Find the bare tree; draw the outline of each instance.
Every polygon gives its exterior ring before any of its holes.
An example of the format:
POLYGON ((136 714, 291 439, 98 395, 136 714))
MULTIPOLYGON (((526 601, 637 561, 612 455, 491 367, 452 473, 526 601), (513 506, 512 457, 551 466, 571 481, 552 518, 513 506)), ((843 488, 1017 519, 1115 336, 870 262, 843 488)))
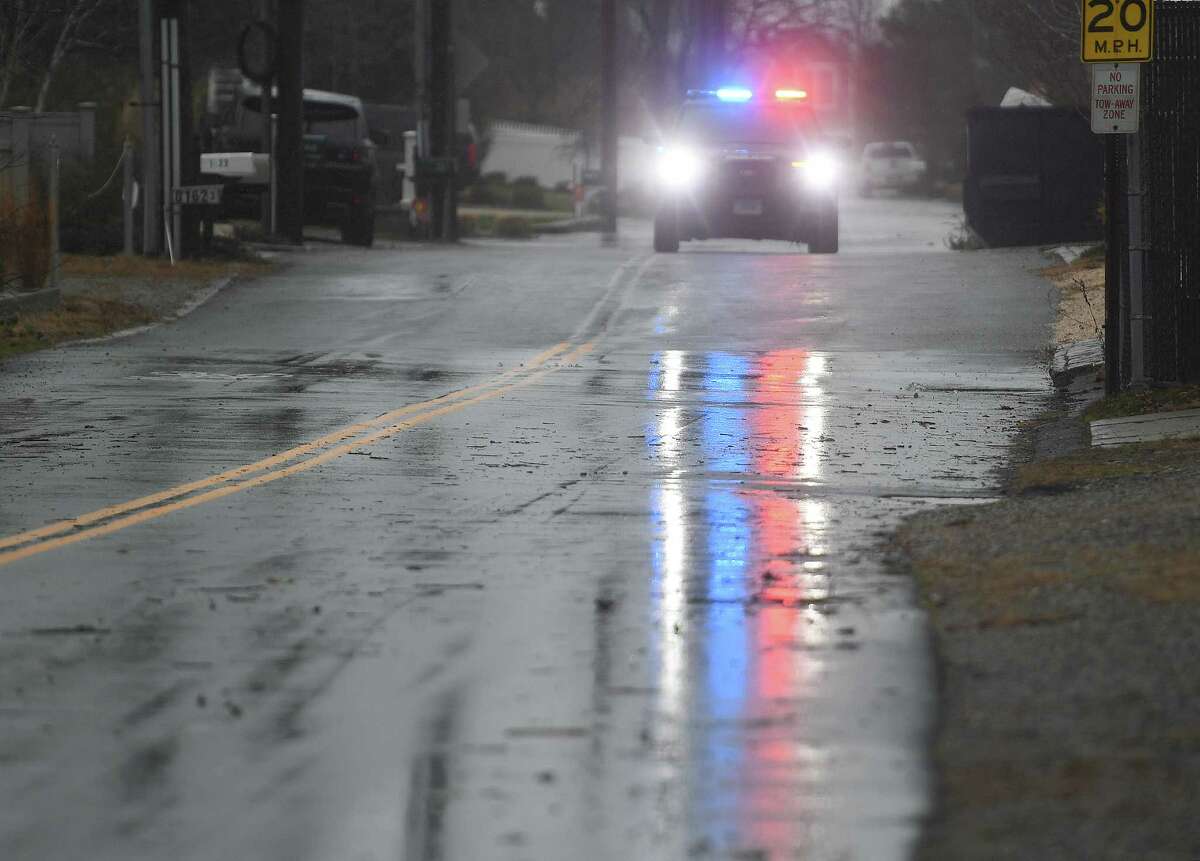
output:
POLYGON ((882 0, 835 0, 832 15, 832 20, 835 27, 845 33, 849 44, 857 55, 872 41, 878 37, 878 22, 882 12, 882 0))
POLYGON ((99 47, 99 43, 87 35, 86 26, 95 16, 97 12, 107 4, 107 0, 58 0, 59 4, 56 24, 57 34, 45 65, 35 107, 36 112, 44 110, 48 93, 56 72, 64 58, 77 49, 86 46, 99 47))
POLYGON ((1069 105, 1084 104, 1087 85, 1085 66, 1077 61, 1080 32, 1079 7, 1075 0, 953 0, 962 5, 972 25, 972 36, 977 52, 997 67, 1007 70, 1013 79, 1012 83, 1037 92, 1055 103, 1069 105))
POLYGON ((31 57, 53 20, 49 0, 7 0, 0 4, 0 107, 6 104, 13 83, 17 76, 31 64, 31 57))
POLYGON ((733 6, 733 14, 730 29, 731 47, 736 51, 750 45, 768 42, 782 31, 802 28, 825 29, 831 27, 836 0, 738 0, 733 6))

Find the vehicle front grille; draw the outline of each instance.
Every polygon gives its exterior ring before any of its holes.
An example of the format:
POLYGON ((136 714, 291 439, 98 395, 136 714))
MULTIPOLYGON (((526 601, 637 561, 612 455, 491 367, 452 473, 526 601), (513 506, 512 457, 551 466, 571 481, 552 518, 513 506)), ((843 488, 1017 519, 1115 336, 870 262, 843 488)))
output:
POLYGON ((772 159, 728 159, 721 164, 717 174, 719 186, 728 196, 742 198, 765 198, 773 196, 779 189, 779 161, 772 159))

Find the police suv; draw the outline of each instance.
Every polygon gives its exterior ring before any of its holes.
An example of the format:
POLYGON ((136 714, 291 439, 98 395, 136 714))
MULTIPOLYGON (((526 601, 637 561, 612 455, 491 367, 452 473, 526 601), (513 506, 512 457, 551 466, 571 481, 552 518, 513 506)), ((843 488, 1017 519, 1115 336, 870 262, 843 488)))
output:
POLYGON ((811 253, 828 254, 838 252, 838 161, 822 144, 805 90, 775 89, 758 93, 746 87, 725 87, 714 90, 689 90, 674 128, 658 149, 654 245, 656 252, 676 252, 682 240, 724 237, 784 240, 807 244, 811 253))

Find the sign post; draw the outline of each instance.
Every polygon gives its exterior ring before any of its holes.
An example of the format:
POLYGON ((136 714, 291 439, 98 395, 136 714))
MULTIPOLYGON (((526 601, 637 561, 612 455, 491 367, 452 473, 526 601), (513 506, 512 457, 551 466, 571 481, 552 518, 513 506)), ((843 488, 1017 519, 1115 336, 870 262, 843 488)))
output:
MULTIPOLYGON (((1139 64, 1153 60, 1155 0, 1081 0, 1081 59, 1092 66, 1091 112, 1093 133, 1106 135, 1105 159, 1106 259, 1105 298, 1105 378, 1107 394, 1115 394, 1121 388, 1121 340, 1124 329, 1121 317, 1119 252, 1122 247, 1118 215, 1120 203, 1120 161, 1117 135, 1128 135, 1130 179, 1140 176, 1140 150, 1137 144, 1141 109, 1139 64)), ((1130 304, 1131 378, 1136 384, 1141 378, 1142 270, 1140 253, 1140 179, 1131 187, 1128 211, 1130 226, 1130 304)))

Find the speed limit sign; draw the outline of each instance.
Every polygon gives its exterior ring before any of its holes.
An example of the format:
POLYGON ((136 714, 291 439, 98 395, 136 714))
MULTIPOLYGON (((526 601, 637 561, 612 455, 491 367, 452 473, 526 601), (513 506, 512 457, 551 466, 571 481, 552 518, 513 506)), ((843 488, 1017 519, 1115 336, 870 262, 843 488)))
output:
POLYGON ((1154 31, 1154 0, 1082 0, 1082 60, 1087 63, 1144 62, 1152 59, 1154 31))

